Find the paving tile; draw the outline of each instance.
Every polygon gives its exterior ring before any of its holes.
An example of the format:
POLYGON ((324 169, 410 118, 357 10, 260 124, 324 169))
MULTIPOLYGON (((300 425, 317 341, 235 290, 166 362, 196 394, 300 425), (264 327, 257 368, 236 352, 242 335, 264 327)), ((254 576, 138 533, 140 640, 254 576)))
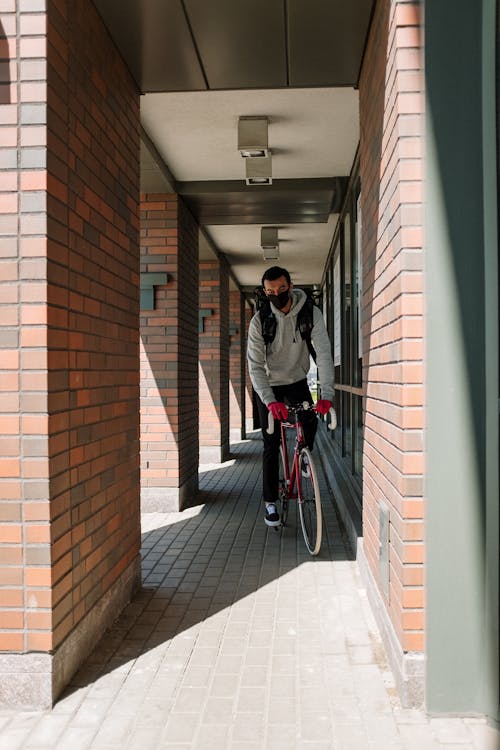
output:
POLYGON ((102 721, 93 741, 93 747, 98 748, 102 748, 110 746, 123 746, 127 740, 133 727, 134 721, 131 715, 127 716, 120 714, 110 715, 112 714, 106 714, 102 721))
POLYGON ((231 697, 210 697, 206 702, 202 718, 202 722, 204 726, 215 724, 228 726, 232 724, 233 718, 234 706, 235 700, 231 697))
POLYGON ((266 705, 266 690, 262 687, 240 687, 237 705, 237 710, 239 713, 250 712, 260 712, 264 710, 266 705))
POLYGON ((237 712, 234 716, 232 727, 232 743, 237 742, 260 742, 262 747, 264 739, 265 731, 264 712, 237 712))
POLYGON ((264 667, 270 662, 271 654, 271 647, 249 647, 246 652, 245 661, 245 666, 260 666, 264 667))
POLYGON ((56 744, 53 746, 54 750, 87 750, 91 745, 93 739, 96 733, 96 729, 93 727, 80 727, 70 726, 60 736, 56 744))
MULTIPOLYGON (((342 750, 367 750, 368 746, 368 739, 364 727, 360 724, 346 724, 334 725, 333 730, 333 747, 342 750)), ((421 746, 419 750, 427 750, 426 746, 421 746)))
POLYGON ((415 724, 399 725, 399 730, 402 740, 404 750, 429 750, 439 750, 440 746, 437 742, 430 727, 427 722, 426 724, 415 724))
POLYGON ((184 712, 199 712, 207 697, 207 691, 206 687, 185 687, 178 690, 175 700, 171 709, 173 713, 184 712))
POLYGON ((300 729, 299 738, 303 741, 317 741, 328 742, 332 740, 332 725, 330 717, 327 712, 301 712, 300 719, 300 729))
POLYGON ((240 674, 244 661, 244 657, 243 653, 221 653, 216 663, 215 668, 217 674, 240 674))
POLYGON ((197 737, 192 745, 193 750, 214 750, 215 747, 218 750, 223 750, 230 747, 229 742, 229 726, 213 725, 207 725, 203 724, 200 729, 197 737))
POLYGON ((160 727, 142 727, 140 728, 136 728, 132 731, 128 740, 125 746, 126 750, 156 750, 162 731, 160 727))
POLYGON ((268 668, 265 666, 244 666, 241 675, 241 685, 244 687, 262 687, 266 685, 268 681, 268 668))
POLYGON ((467 725, 459 719, 441 718, 435 718, 433 717, 429 719, 429 724, 438 742, 445 744, 471 744, 473 741, 473 737, 467 725))
POLYGON ((189 714, 190 719, 187 721, 187 714, 178 714, 176 715, 171 715, 167 718, 166 725, 161 735, 160 742, 161 747, 168 742, 178 742, 192 743, 197 729, 196 714, 189 714))
POLYGON ((500 734, 499 730, 487 725, 486 722, 469 721, 465 718, 464 722, 466 723, 473 738, 473 745, 475 750, 498 750, 500 747, 500 734))

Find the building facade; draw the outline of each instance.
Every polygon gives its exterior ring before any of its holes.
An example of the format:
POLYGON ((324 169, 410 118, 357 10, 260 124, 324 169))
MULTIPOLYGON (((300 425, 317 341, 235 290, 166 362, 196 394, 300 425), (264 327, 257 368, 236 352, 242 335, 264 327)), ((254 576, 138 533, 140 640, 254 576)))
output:
MULTIPOLYGON (((174 179, 141 193, 141 90, 106 20, 106 3, 77 0, 0 0, 0 268, 1 413, 0 466, 0 702, 28 706, 50 706, 100 635, 131 598, 139 580, 140 510, 182 508, 197 501, 198 460, 225 461, 231 432, 244 436, 253 410, 243 353, 251 308, 227 258, 212 245, 207 253, 203 221, 174 179)), ((359 145, 338 206, 338 219, 327 259, 318 272, 336 372, 338 427, 332 436, 321 430, 322 457, 338 507, 357 555, 370 601, 382 632, 404 705, 425 707, 430 713, 499 716, 499 532, 497 90, 498 8, 493 0, 426 3, 379 0, 371 4, 359 71, 359 145)))

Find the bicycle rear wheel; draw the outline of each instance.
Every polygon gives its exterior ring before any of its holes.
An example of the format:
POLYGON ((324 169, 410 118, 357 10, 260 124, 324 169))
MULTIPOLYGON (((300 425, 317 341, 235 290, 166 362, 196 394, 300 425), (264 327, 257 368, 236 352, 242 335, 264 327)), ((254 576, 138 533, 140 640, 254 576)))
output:
POLYGON ((288 490, 286 480, 285 466, 282 446, 280 446, 279 473, 279 490, 280 512, 281 522, 283 526, 286 524, 288 513, 288 490))
POLYGON ((312 456, 308 448, 304 448, 301 452, 299 458, 299 514, 304 540, 310 555, 317 555, 320 549, 322 538, 322 522, 321 499, 317 474, 312 456))

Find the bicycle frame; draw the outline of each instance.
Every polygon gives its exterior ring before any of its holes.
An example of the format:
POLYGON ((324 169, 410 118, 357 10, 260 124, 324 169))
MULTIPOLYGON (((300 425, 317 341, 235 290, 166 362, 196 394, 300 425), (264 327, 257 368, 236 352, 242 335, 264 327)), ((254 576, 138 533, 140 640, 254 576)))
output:
MULTIPOLYGON (((298 417, 298 412, 312 407, 305 401, 301 406, 289 406, 288 411, 296 415, 296 420, 294 423, 287 420, 280 422, 280 441, 285 473, 286 495, 286 499, 298 499, 301 504, 301 474, 299 470, 299 459, 300 453, 305 446, 305 441, 302 423, 298 417), (292 429, 296 431, 293 458, 290 462, 290 456, 287 443, 287 429, 292 429)), ((333 406, 329 411, 331 419, 328 428, 332 430, 335 429, 337 423, 336 414, 333 406)), ((274 430, 274 418, 269 411, 267 432, 271 435, 274 430)))
POLYGON ((283 460, 285 475, 285 479, 288 499, 298 499, 300 492, 299 454, 305 443, 302 424, 299 420, 294 423, 285 421, 280 423, 281 433, 281 445, 283 456, 283 460), (295 431, 295 443, 293 453, 293 458, 290 462, 290 455, 287 442, 287 430, 292 429, 295 431))

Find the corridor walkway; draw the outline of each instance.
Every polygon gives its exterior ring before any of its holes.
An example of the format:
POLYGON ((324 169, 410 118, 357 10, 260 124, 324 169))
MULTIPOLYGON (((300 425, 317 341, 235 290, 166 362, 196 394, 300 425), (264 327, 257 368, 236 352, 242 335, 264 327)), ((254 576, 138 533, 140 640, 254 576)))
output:
POLYGON ((164 750, 226 750, 439 750, 495 750, 497 738, 481 720, 429 719, 421 712, 401 709, 377 630, 354 562, 344 543, 323 477, 327 535, 321 555, 313 560, 306 552, 294 514, 283 534, 264 527, 260 502, 260 441, 256 433, 252 439, 232 445, 232 459, 222 466, 204 466, 199 479, 203 504, 180 514, 150 514, 143 517, 143 588, 98 646, 51 712, 0 712, 0 750, 164 750))

